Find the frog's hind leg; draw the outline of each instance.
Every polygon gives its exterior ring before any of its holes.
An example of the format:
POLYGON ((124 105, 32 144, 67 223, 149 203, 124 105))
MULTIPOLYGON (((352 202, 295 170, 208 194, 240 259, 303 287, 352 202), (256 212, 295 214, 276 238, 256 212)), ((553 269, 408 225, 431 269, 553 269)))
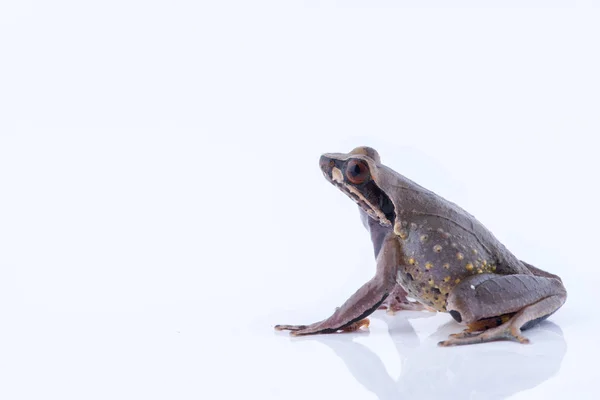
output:
POLYGON ((469 323, 463 331, 459 333, 449 335, 450 338, 462 338, 476 336, 482 332, 495 327, 500 326, 509 321, 515 313, 507 314, 498 317, 486 318, 476 321, 469 323))
POLYGON ((380 309, 386 309, 388 314, 393 315, 395 312, 403 310, 416 311, 422 311, 426 308, 420 303, 407 300, 407 294, 408 294, 400 284, 396 284, 393 290, 379 308, 380 309))
POLYGON ((452 316, 459 322, 465 323, 468 327, 464 332, 451 336, 448 340, 438 343, 442 346, 447 346, 480 343, 499 340, 513 340, 523 343, 529 343, 528 339, 521 335, 521 330, 529 328, 558 310, 566 300, 566 291, 560 280, 541 276, 527 275, 509 275, 503 276, 492 274, 478 274, 465 279, 453 289, 448 298, 447 308, 452 316))

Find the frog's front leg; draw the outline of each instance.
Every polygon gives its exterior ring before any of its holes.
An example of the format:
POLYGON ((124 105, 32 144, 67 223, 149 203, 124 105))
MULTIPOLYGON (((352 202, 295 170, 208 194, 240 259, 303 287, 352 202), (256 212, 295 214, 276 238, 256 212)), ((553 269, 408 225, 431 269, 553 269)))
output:
POLYGON ((521 331, 530 327, 549 316, 561 307, 566 299, 566 290, 559 279, 532 275, 512 275, 478 274, 464 280, 452 290, 448 298, 447 307, 450 314, 459 322, 465 323, 468 327, 466 331, 460 334, 452 335, 448 340, 438 343, 443 346, 447 346, 480 343, 498 340, 514 340, 524 344, 530 341, 521 335, 521 331))
POLYGON ((322 321, 307 325, 276 325, 275 330, 290 330, 293 336, 303 335, 354 331, 369 323, 365 318, 378 308, 393 290, 396 283, 396 278, 399 261, 403 259, 400 243, 394 234, 390 233, 385 239, 381 250, 377 258, 377 268, 376 275, 365 284, 328 318, 322 321))

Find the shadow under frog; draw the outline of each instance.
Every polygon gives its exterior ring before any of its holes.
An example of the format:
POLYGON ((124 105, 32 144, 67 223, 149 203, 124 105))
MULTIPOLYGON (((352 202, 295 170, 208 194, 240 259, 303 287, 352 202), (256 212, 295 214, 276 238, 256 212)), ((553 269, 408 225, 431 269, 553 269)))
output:
MULTIPOLYGON (((353 340, 358 337, 370 335, 368 331, 339 335, 325 335, 311 338, 328 346, 340 357, 356 380, 381 400, 411 398, 427 399, 454 398, 471 398, 502 399, 519 392, 534 388, 550 378, 558 372, 567 349, 567 345, 560 327, 546 320, 528 332, 541 339, 536 346, 516 346, 506 343, 498 343, 496 348, 491 346, 483 351, 478 347, 456 351, 441 352, 432 345, 456 329, 456 323, 451 321, 440 326, 437 331, 421 341, 407 318, 399 316, 390 317, 381 312, 376 312, 371 316, 386 323, 389 334, 396 347, 401 363, 401 374, 395 379, 389 375, 382 360, 366 346, 353 340)), ((308 340, 300 338, 292 340, 308 340)))

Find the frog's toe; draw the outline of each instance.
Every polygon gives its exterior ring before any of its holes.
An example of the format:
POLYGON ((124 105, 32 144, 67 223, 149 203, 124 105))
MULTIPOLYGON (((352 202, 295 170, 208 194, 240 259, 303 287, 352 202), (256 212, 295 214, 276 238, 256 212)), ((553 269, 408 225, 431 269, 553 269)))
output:
POLYGON ((529 344, 530 340, 521 334, 521 330, 520 329, 513 326, 509 328, 511 331, 509 335, 507 335, 509 339, 511 339, 515 341, 517 341, 522 344, 529 344))
POLYGON ((449 335, 449 338, 462 338, 474 336, 479 334, 481 332, 475 332, 467 328, 461 332, 449 335))
POLYGON ((353 332, 357 331, 363 327, 368 328, 370 324, 370 320, 367 318, 365 318, 340 327, 333 327, 329 326, 325 323, 320 323, 313 325, 311 325, 301 329, 293 330, 290 333, 291 336, 302 336, 318 334, 328 334, 342 332, 353 332))
POLYGON ((370 324, 370 320, 367 318, 360 320, 349 325, 341 329, 341 331, 346 332, 354 332, 362 328, 363 327, 368 328, 370 324))
POLYGON ((307 328, 307 325, 285 325, 277 324, 279 325, 275 325, 274 329, 278 331, 285 331, 283 330, 296 331, 301 330, 307 328))
POLYGON ((368 328, 370 324, 370 320, 368 318, 364 318, 346 325, 334 327, 325 322, 322 322, 309 325, 277 325, 273 328, 278 331, 283 331, 285 330, 290 331, 290 336, 302 336, 318 334, 327 334, 341 332, 354 332, 359 330, 362 328, 368 328))

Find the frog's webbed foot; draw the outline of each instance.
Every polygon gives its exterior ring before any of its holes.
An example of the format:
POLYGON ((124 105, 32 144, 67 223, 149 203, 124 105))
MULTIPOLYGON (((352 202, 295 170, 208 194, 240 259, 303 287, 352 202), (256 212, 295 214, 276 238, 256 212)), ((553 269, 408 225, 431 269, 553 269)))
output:
POLYGON ((566 299, 566 292, 559 279, 529 275, 513 275, 501 276, 490 274, 479 274, 466 279, 451 292, 448 300, 447 307, 450 313, 457 321, 466 323, 468 327, 465 331, 450 336, 448 340, 440 342, 439 346, 449 346, 481 343, 500 340, 510 340, 525 344, 530 341, 521 334, 522 329, 526 329, 546 318, 562 306, 566 299))
POLYGON ((389 315, 393 315, 397 312, 402 310, 415 311, 422 311, 426 309, 425 306, 420 303, 411 301, 407 299, 407 292, 403 289, 401 285, 396 284, 393 290, 379 308, 386 310, 389 315))

